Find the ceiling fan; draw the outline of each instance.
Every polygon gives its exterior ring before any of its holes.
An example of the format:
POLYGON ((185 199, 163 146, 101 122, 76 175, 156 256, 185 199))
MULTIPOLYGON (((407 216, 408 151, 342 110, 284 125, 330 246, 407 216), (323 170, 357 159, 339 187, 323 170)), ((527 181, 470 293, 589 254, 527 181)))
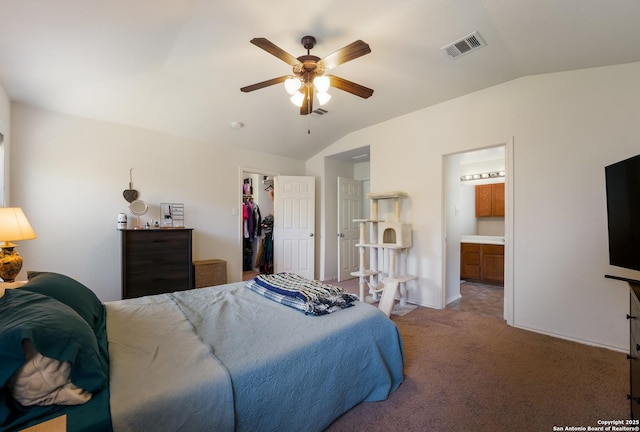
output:
POLYGON ((292 66, 294 76, 286 75, 240 88, 241 92, 250 92, 284 82, 287 90, 292 96, 291 101, 300 107, 300 115, 310 114, 313 110, 314 93, 322 106, 331 96, 326 92, 330 86, 366 99, 373 95, 373 90, 356 83, 347 80, 334 75, 326 74, 327 71, 339 65, 367 54, 371 52, 369 45, 360 39, 330 54, 322 59, 309 53, 315 45, 317 40, 312 36, 304 36, 300 41, 308 53, 297 58, 286 52, 265 38, 254 38, 250 42, 292 66))

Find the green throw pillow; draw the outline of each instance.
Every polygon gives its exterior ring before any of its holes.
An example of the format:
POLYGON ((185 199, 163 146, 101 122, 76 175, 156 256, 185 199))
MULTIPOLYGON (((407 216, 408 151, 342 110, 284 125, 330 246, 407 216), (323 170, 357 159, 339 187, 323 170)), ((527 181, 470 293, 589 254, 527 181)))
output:
POLYGON ((53 298, 67 305, 77 312, 91 327, 95 333, 104 326, 105 320, 105 308, 94 292, 84 285, 76 280, 61 274, 50 272, 43 272, 27 271, 28 282, 19 289, 43 294, 53 298))

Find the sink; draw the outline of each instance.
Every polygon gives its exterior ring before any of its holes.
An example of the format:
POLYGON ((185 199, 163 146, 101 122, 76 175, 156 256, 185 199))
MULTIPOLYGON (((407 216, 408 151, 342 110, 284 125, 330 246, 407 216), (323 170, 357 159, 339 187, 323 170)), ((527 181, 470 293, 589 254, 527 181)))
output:
POLYGON ((489 244, 494 244, 503 245, 505 244, 505 240, 504 236, 495 236, 473 235, 462 235, 460 242, 462 243, 466 243, 489 244))

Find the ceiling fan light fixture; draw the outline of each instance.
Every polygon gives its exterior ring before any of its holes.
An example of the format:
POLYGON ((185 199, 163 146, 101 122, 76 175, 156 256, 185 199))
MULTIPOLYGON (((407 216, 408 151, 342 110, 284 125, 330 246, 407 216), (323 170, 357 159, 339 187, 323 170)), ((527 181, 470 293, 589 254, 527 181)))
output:
POLYGON ((301 107, 303 103, 304 99, 304 94, 298 91, 297 91, 291 96, 290 100, 292 103, 298 107, 301 107))
POLYGON ((321 106, 327 103, 331 99, 331 95, 325 92, 317 92, 316 95, 321 106))
POLYGON ((313 82, 319 94, 320 93, 327 93, 328 90, 330 86, 330 79, 326 76, 318 76, 314 78, 313 82))
POLYGON ((301 41, 303 47, 307 50, 307 54, 296 58, 265 38, 254 38, 249 42, 280 59, 292 67, 292 73, 240 88, 242 92, 247 93, 277 84, 283 83, 292 103, 300 108, 300 115, 307 115, 315 112, 313 108, 314 100, 325 105, 331 98, 327 91, 331 88, 335 88, 365 99, 369 98, 373 94, 373 90, 334 75, 325 75, 326 72, 340 65, 358 58, 371 52, 369 45, 360 39, 322 58, 313 55, 309 52, 316 45, 316 39, 311 36, 304 36, 301 41))
POLYGON ((295 95, 295 94, 300 88, 302 84, 299 78, 296 77, 292 77, 285 80, 284 85, 287 92, 291 95, 295 95))

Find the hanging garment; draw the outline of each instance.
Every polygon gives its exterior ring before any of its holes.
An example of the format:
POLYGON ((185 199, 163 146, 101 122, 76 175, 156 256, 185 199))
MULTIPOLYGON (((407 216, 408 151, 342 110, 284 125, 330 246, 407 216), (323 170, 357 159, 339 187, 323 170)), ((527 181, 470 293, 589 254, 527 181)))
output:
POLYGON ((246 201, 247 215, 247 230, 248 238, 252 240, 253 240, 255 233, 255 224, 253 212, 253 208, 254 204, 251 199, 250 199, 246 201))
POLYGON ((269 215, 264 218, 261 224, 262 231, 264 236, 261 242, 259 254, 259 259, 256 259, 256 265, 263 274, 273 274, 273 255, 274 251, 273 246, 273 216, 269 215))
POLYGON ((253 215, 252 213, 254 232, 253 230, 252 238, 255 237, 260 237, 262 232, 262 220, 259 207, 257 204, 253 203, 253 215))
POLYGON ((253 254, 252 241, 247 238, 243 238, 243 271, 249 271, 253 270, 252 267, 252 260, 253 254))
POLYGON ((243 234, 243 238, 248 238, 250 237, 249 228, 249 217, 250 213, 249 212, 248 201, 244 199, 242 207, 243 234))

